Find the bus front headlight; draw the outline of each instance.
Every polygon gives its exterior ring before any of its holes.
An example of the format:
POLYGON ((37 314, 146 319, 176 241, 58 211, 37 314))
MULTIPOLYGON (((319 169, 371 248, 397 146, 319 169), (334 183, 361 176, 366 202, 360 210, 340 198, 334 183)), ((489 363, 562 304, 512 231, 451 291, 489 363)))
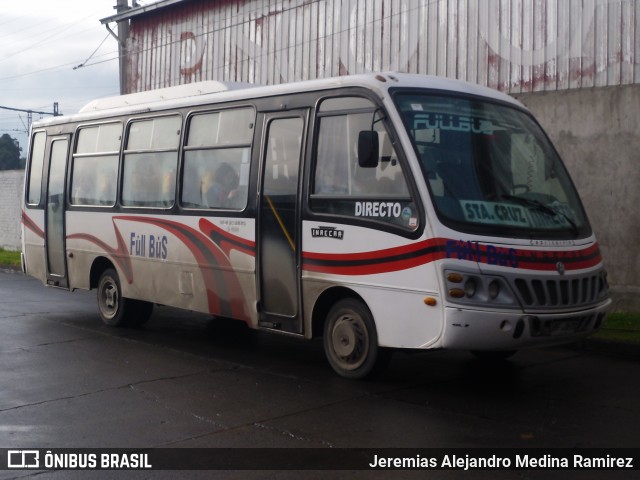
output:
POLYGON ((491 300, 495 300, 499 296, 501 288, 500 287, 500 282, 499 282, 495 279, 494 279, 489 282, 488 287, 488 293, 489 297, 491 300))
POLYGON ((447 297, 451 302, 472 305, 489 307, 498 305, 508 307, 517 305, 517 301, 506 280, 501 277, 468 272, 447 270, 444 274, 446 287, 447 297))
POLYGON ((464 284, 464 289, 465 295, 468 299, 469 298, 473 297, 476 293, 477 289, 477 282, 475 278, 471 277, 472 278, 468 278, 464 284))

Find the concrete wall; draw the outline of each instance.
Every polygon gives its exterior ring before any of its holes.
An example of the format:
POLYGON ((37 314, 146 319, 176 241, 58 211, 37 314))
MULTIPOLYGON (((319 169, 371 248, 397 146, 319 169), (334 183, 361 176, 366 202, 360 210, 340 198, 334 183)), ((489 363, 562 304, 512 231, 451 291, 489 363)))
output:
POLYGON ((24 170, 11 170, 7 171, 0 171, 0 247, 9 250, 21 250, 21 233, 20 229, 21 203, 23 188, 24 174, 24 170))
POLYGON ((578 189, 599 242, 606 263, 616 310, 640 312, 640 85, 625 86, 587 89, 558 92, 522 94, 516 97, 531 109, 552 139, 568 167, 578 189))

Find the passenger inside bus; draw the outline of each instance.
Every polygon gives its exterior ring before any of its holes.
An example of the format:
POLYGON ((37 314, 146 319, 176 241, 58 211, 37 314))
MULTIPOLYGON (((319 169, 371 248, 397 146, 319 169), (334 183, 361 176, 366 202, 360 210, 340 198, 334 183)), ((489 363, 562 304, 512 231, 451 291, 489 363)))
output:
POLYGON ((93 203, 92 199, 94 198, 95 191, 94 178, 88 175, 76 175, 73 179, 72 197, 71 198, 72 203, 76 205, 89 205, 93 203))
POLYGON ((205 173, 202 178, 201 190, 202 198, 202 203, 205 207, 212 208, 223 208, 228 206, 232 203, 231 201, 237 193, 239 178, 237 172, 226 162, 220 164, 215 171, 205 173))
POLYGON ((112 205, 115 201, 115 183, 112 175, 107 172, 103 171, 99 175, 97 181, 97 194, 96 201, 98 205, 112 205))
POLYGON ((163 206, 172 206, 174 201, 175 191, 175 170, 170 170, 164 172, 162 179, 162 185, 160 203, 163 206))

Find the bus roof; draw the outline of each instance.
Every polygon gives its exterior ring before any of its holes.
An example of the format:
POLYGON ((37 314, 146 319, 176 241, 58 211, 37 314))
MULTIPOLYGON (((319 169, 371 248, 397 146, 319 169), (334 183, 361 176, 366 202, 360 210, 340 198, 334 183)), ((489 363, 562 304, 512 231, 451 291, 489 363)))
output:
POLYGON ((417 88, 453 92, 485 97, 522 106, 519 102, 505 94, 486 87, 458 80, 434 76, 400 73, 366 74, 352 75, 266 86, 243 83, 209 81, 199 82, 130 94, 97 99, 84 106, 78 113, 62 117, 55 117, 35 122, 35 127, 72 121, 81 121, 96 118, 131 113, 151 112, 171 108, 253 98, 267 97, 286 94, 326 90, 339 87, 358 86, 368 88, 381 94, 385 90, 396 87, 417 88))
POLYGON ((184 99, 196 96, 219 93, 234 90, 254 87, 256 85, 241 83, 235 83, 212 81, 199 82, 152 90, 136 93, 102 98, 94 100, 89 103, 82 108, 78 113, 85 113, 97 111, 101 111, 130 106, 137 106, 159 102, 178 99, 184 99))

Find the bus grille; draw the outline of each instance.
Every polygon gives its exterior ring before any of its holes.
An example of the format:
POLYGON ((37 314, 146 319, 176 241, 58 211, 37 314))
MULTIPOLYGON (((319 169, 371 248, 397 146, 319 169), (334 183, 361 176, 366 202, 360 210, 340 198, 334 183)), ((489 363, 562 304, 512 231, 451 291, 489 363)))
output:
POLYGON ((607 294, 608 287, 605 272, 600 272, 590 275, 564 279, 515 278, 514 282, 519 300, 525 308, 541 308, 576 307, 591 304, 603 299, 607 294))

